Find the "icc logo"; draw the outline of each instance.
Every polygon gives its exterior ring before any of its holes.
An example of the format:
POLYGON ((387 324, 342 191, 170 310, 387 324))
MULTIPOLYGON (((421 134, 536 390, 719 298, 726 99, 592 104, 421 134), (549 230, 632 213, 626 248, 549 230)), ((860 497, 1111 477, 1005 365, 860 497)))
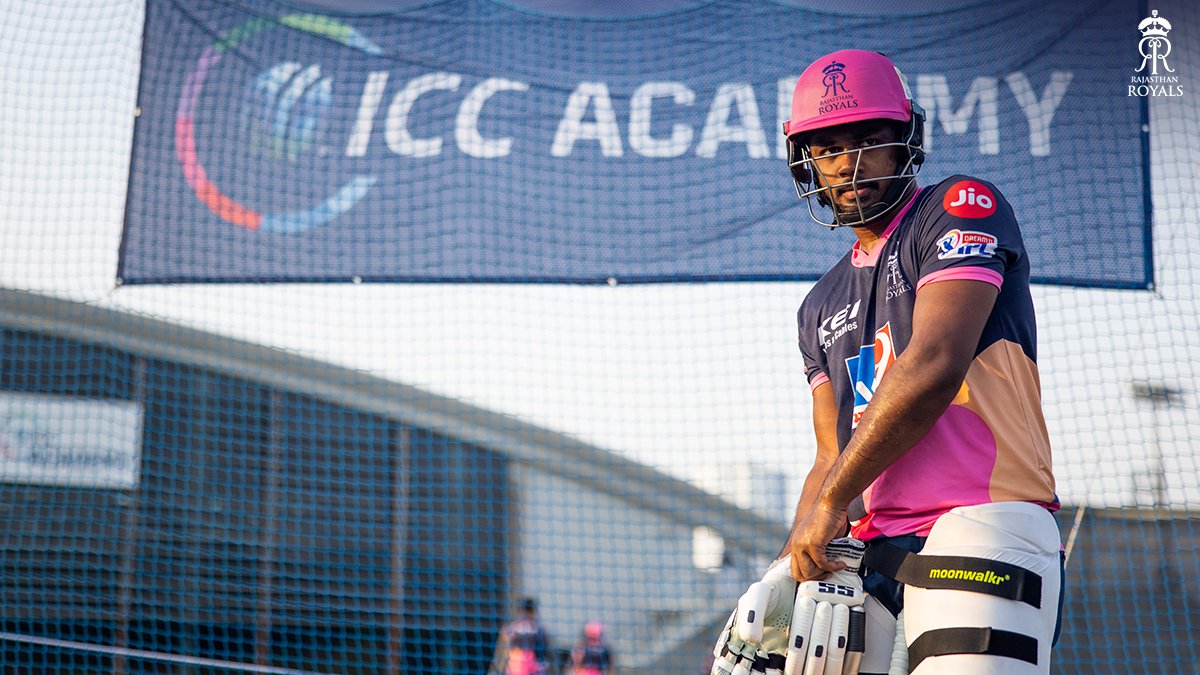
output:
MULTIPOLYGON (((276 211, 265 211, 234 199, 213 182, 201 162, 201 153, 196 133, 204 84, 226 54, 233 52, 238 45, 268 28, 286 28, 330 40, 371 55, 382 55, 382 49, 349 25, 319 15, 294 14, 272 19, 252 19, 225 32, 201 54, 194 70, 187 75, 182 88, 175 126, 176 153, 184 178, 198 199, 219 219, 248 230, 285 234, 296 234, 333 221, 360 201, 376 181, 376 175, 356 174, 319 202, 292 205, 276 211)), ((258 74, 248 87, 242 109, 243 121, 248 124, 252 144, 267 154, 293 161, 311 150, 320 137, 321 127, 332 102, 333 86, 330 77, 324 77, 319 66, 284 62, 258 74)))
POLYGON ((837 94, 839 87, 843 94, 849 94, 845 86, 846 77, 843 71, 846 66, 843 64, 835 61, 823 69, 825 75, 822 81, 826 88, 822 96, 824 98, 837 94))
POLYGON ((1169 21, 1158 16, 1158 10, 1152 10, 1151 15, 1140 22, 1138 28, 1143 36, 1138 44, 1139 52, 1143 58, 1141 64, 1135 72, 1141 73, 1149 66, 1149 75, 1158 75, 1158 68, 1160 64, 1166 72, 1174 72, 1167 63, 1167 58, 1171 50, 1171 44, 1167 36, 1172 27, 1169 21))
POLYGON ((320 65, 304 67, 298 63, 286 62, 275 66, 257 76, 251 84, 243 114, 250 127, 252 142, 256 148, 264 150, 276 157, 285 157, 291 162, 310 150, 319 135, 320 125, 331 104, 333 87, 330 78, 321 76, 320 65))

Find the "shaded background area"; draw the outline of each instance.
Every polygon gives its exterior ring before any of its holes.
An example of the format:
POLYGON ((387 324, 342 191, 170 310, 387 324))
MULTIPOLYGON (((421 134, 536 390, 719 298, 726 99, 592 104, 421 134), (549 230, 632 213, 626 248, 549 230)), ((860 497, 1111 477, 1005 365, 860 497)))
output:
MULTIPOLYGON (((548 621, 570 625, 604 613, 626 673, 697 673, 703 668, 713 639, 737 594, 756 577, 786 535, 786 527, 559 435, 416 390, 278 352, 137 317, 31 295, 4 293, 0 300, 0 395, 132 401, 146 406, 138 483, 132 490, 0 483, 0 603, 4 608, 2 662, 17 672, 226 672, 231 665, 205 668, 204 659, 317 672, 485 673, 497 635, 516 593, 539 594, 548 621), (704 523, 730 543, 718 567, 699 564, 695 528, 704 523), (447 435, 436 420, 448 414, 463 434, 447 435), (90 644, 151 654, 89 651, 90 644), (163 657, 197 658, 184 668, 163 657)), ((1122 673, 1141 668, 1182 669, 1200 659, 1194 635, 1200 609, 1200 517, 1184 510, 1066 507, 1057 518, 1071 550, 1063 631, 1055 662, 1057 673, 1122 673)), ((561 662, 571 644, 560 637, 553 652, 561 662)), ((9 421, 5 448, 19 446, 9 421)))

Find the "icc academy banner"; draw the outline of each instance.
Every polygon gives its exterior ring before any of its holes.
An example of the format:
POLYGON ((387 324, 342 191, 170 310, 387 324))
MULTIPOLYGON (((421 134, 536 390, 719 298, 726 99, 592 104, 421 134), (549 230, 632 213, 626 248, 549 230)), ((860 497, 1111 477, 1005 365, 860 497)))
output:
POLYGON ((905 71, 917 100, 930 114, 924 184, 961 171, 991 180, 1009 197, 1024 228, 1037 282, 1144 289, 1150 282, 1146 96, 1165 93, 1132 83, 1154 68, 1167 77, 1166 33, 1153 53, 1136 3, 1120 1, 1049 5, 1039 0, 971 4, 929 15, 865 16, 832 14, 764 0, 719 0, 637 17, 566 17, 491 0, 436 2, 396 12, 326 15, 293 3, 149 0, 132 163, 119 273, 123 283, 317 281, 621 282, 813 279, 846 251, 852 235, 815 225, 792 189, 780 133, 795 80, 805 65, 825 52, 852 47, 884 51, 905 71))

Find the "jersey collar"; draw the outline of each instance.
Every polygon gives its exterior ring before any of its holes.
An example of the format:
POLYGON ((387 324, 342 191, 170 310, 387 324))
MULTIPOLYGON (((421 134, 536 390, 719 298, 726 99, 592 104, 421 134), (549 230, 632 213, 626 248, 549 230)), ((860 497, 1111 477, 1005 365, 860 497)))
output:
POLYGON ((882 249, 888 238, 898 226, 917 199, 926 188, 921 186, 894 216, 881 235, 870 253, 862 252, 860 242, 856 241, 852 247, 851 256, 851 264, 856 267, 874 267, 881 254, 882 249))

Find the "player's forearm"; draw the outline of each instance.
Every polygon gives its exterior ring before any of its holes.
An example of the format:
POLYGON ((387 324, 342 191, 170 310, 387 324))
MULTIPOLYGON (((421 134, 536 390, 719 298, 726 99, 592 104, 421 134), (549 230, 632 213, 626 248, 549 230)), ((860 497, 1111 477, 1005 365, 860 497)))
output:
MULTIPOLYGON (((794 533, 797 527, 801 523, 808 512, 820 497, 822 487, 832 465, 833 461, 819 452, 805 480, 799 500, 795 509, 791 532, 794 533)), ((786 555, 790 547, 791 534, 778 556, 786 555)))
POLYGON ((965 372, 938 355, 919 355, 906 353, 895 362, 881 382, 849 442, 830 469, 822 485, 819 498, 823 504, 843 509, 887 468, 924 437, 947 408, 961 385, 965 372))
POLYGON ((820 497, 822 487, 833 465, 835 456, 824 457, 820 456, 814 461, 813 466, 805 480, 800 498, 795 511, 793 526, 800 522, 820 497))

